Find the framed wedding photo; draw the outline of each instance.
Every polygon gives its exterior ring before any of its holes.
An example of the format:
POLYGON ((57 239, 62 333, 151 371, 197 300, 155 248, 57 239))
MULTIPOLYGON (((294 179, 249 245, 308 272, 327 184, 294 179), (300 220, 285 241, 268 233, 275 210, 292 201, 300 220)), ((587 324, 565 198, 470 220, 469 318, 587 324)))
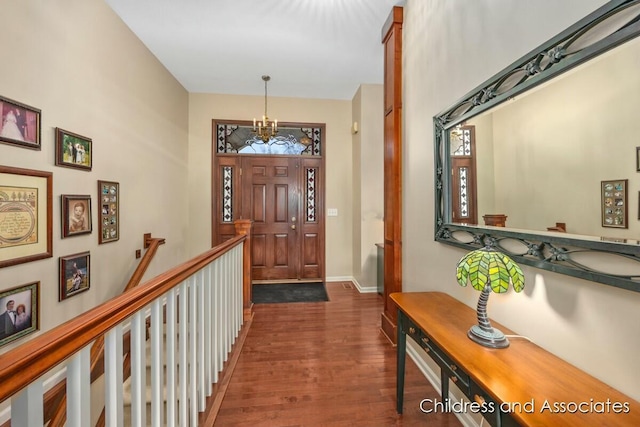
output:
POLYGON ((119 240, 119 208, 120 200, 119 183, 110 181, 98 181, 99 213, 98 212, 99 226, 99 244, 115 241, 119 240))
POLYGON ((0 292, 0 346, 4 345, 31 333, 39 329, 39 293, 40 281, 31 283, 0 292))
POLYGON ((48 172, 9 167, 0 165, 0 268, 52 257, 52 173, 48 172))
POLYGON ((59 258, 59 301, 61 301, 75 295, 89 290, 90 286, 90 252, 83 252, 59 258))
POLYGON ((92 169, 92 140, 88 138, 56 127, 55 134, 55 165, 81 169, 89 171, 92 169))
POLYGON ((624 228, 628 228, 628 205, 627 188, 628 180, 623 179, 619 180, 601 181, 601 197, 602 227, 624 228))
POLYGON ((0 142, 37 150, 41 150, 41 110, 35 108, 13 100, 0 96, 0 142))
POLYGON ((91 196, 87 195, 61 195, 62 217, 62 238, 78 235, 89 234, 92 232, 91 196))

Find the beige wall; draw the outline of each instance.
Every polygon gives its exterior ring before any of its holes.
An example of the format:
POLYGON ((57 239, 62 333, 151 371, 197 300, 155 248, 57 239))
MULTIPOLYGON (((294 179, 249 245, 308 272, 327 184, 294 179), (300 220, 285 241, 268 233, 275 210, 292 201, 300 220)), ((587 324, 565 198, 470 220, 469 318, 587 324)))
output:
MULTIPOLYGON (((270 97, 268 99, 268 110, 271 118, 284 122, 309 122, 326 124, 325 170, 326 208, 338 208, 338 217, 326 217, 326 274, 328 278, 352 277, 353 272, 352 249, 352 174, 351 101, 270 97)), ((211 203, 212 119, 247 120, 261 116, 264 110, 264 97, 191 93, 189 99, 189 253, 193 256, 211 247, 211 203)))
MULTIPOLYGON (((529 51, 603 4, 603 0, 544 0, 533 2, 497 1, 493 0, 464 1, 408 0, 405 10, 404 33, 404 117, 405 123, 403 187, 403 291, 436 290, 447 292, 474 308, 479 294, 470 287, 462 288, 455 281, 455 264, 466 253, 459 249, 433 241, 433 175, 432 171, 433 159, 432 117, 452 104, 467 92, 529 51)), ((631 396, 639 400, 640 370, 636 368, 640 345, 636 328, 640 321, 640 294, 529 267, 522 266, 527 280, 524 293, 493 294, 489 303, 489 314, 495 319, 521 334, 528 336, 538 344, 631 396)))
MULTIPOLYGON (((4 37, 0 83, 0 95, 42 109, 42 125, 41 152, 0 143, 0 165, 53 172, 53 257, 46 259, 0 269, 0 291, 35 281, 41 281, 40 331, 45 331, 121 292, 137 263, 134 257, 135 250, 142 248, 143 234, 149 232, 166 239, 146 277, 151 277, 186 259, 187 219, 187 132, 188 94, 102 0, 72 0, 49 2, 25 0, 3 2, 0 23, 4 37), (54 166, 54 132, 55 126, 93 139, 93 168, 91 172, 54 166), (120 240, 98 246, 98 216, 97 180, 112 180, 120 183, 120 240), (91 251, 91 288, 87 291, 58 303, 58 257, 91 251), (92 199, 93 232, 89 234, 61 239, 60 194, 90 195, 92 199)), ((9 344, 0 350, 4 352, 14 346, 9 344)))
POLYGON ((542 230, 559 222, 566 222, 568 233, 636 239, 640 238, 640 222, 637 217, 637 199, 640 183, 637 177, 635 156, 638 140, 633 136, 640 134, 640 124, 635 117, 640 109, 640 98, 628 94, 640 92, 640 80, 637 76, 640 41, 634 40, 576 70, 560 77, 544 87, 518 99, 493 113, 493 136, 495 165, 496 212, 509 214, 509 227, 542 230), (628 229, 601 227, 601 180, 628 179, 627 195, 628 229), (594 91, 594 82, 599 82, 598 89, 594 91))
POLYGON ((374 244, 383 242, 383 219, 384 201, 383 170, 384 142, 383 93, 383 85, 362 84, 352 102, 353 121, 358 123, 358 132, 353 135, 353 201, 354 205, 353 220, 354 237, 353 241, 354 269, 353 275, 360 289, 371 291, 375 290, 377 281, 377 249, 374 244))

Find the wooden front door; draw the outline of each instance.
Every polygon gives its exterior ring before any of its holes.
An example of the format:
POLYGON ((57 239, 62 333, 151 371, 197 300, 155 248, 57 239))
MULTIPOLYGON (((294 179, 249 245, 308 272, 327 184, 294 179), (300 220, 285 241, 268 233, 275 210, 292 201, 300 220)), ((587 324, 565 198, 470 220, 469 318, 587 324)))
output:
POLYGON ((297 278, 297 268, 299 252, 296 246, 297 241, 300 204, 299 197, 298 158, 269 157, 251 157, 242 159, 242 218, 253 220, 252 240, 253 280, 277 280, 297 278))
POLYGON ((322 159, 304 156, 250 156, 220 156, 217 160, 217 177, 215 210, 222 213, 214 228, 214 245, 233 236, 233 219, 252 219, 252 276, 255 281, 324 280, 324 235, 322 159))

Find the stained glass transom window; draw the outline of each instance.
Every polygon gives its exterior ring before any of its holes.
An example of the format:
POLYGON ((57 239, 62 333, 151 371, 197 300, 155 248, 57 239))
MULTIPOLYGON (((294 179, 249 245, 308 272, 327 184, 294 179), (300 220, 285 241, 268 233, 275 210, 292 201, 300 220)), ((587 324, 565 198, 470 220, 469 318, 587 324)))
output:
POLYGON ((322 155, 322 128, 300 128, 279 126, 277 135, 264 142, 254 134, 250 125, 243 125, 216 123, 216 147, 217 153, 231 153, 268 155, 272 154, 289 155, 318 156, 322 155))
POLYGON ((222 169, 222 223, 229 223, 233 222, 233 203, 232 205, 233 197, 233 167, 229 166, 224 166, 222 169))
POLYGON ((450 150, 452 156, 472 156, 471 147, 471 130, 467 127, 458 126, 450 131, 450 150))

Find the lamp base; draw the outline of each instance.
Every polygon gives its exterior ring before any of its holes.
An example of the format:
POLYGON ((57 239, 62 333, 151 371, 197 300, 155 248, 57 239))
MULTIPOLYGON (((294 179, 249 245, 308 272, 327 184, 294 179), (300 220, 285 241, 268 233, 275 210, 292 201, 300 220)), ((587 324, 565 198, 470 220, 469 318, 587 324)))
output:
POLYGON ((467 334, 470 339, 475 342, 486 347, 495 348, 505 348, 509 346, 509 341, 502 332, 496 329, 491 328, 491 332, 486 331, 480 328, 478 325, 473 325, 469 330, 467 334))

